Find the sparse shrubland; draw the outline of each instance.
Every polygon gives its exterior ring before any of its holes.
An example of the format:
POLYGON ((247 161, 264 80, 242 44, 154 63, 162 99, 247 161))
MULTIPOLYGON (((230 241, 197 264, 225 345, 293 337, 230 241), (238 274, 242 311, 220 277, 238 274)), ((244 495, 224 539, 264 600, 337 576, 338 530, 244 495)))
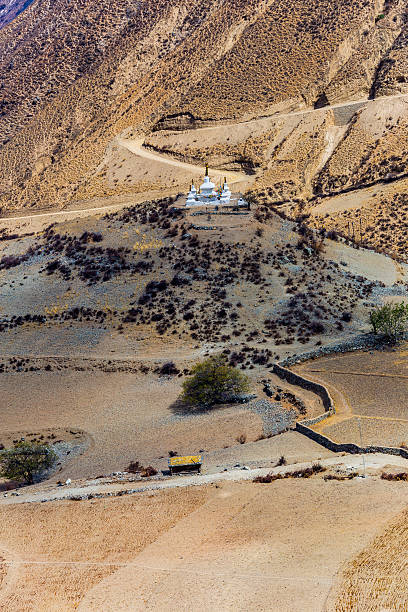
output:
MULTIPOLYGON (((327 469, 319 463, 315 463, 311 466, 288 472, 280 473, 270 473, 264 476, 259 476, 254 478, 253 482, 258 483, 270 483, 278 480, 292 478, 309 478, 314 475, 323 472, 327 469)), ((284 464, 278 462, 278 465, 284 465, 284 464)))

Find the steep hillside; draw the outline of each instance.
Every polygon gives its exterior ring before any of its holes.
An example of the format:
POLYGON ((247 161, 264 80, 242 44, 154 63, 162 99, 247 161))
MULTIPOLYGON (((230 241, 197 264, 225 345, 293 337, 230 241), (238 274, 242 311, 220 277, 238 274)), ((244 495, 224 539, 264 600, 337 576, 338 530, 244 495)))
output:
POLYGON ((210 220, 180 205, 173 206, 173 199, 164 199, 157 202, 140 204, 114 213, 51 225, 45 231, 16 240, 3 235, 0 244, 0 289, 2 297, 0 336, 4 354, 59 354, 62 346, 65 354, 108 354, 113 349, 122 354, 137 356, 159 355, 170 358, 179 353, 189 356, 197 350, 225 350, 232 362, 248 367, 258 364, 265 365, 295 349, 302 350, 349 336, 367 326, 368 309, 381 302, 385 281, 388 295, 406 295, 406 266, 399 276, 393 261, 381 255, 356 251, 349 247, 311 235, 302 224, 296 224, 271 213, 263 206, 239 215, 213 213, 210 220))
MULTIPOLYGON (((117 146, 117 137, 145 137, 154 132, 228 124, 294 109, 321 107, 330 103, 408 92, 405 47, 407 8, 405 0, 347 2, 343 0, 291 0, 290 5, 282 0, 154 0, 108 0, 80 2, 38 0, 0 33, 0 69, 4 79, 0 123, 0 202, 3 208, 60 206, 69 201, 169 188, 167 180, 150 177, 134 154, 125 176, 110 180, 112 167, 123 164, 123 152, 117 146)), ((405 131, 405 107, 390 108, 390 119, 380 126, 385 150, 375 149, 380 157, 378 165, 368 159, 374 149, 373 138, 357 131, 365 115, 340 120, 347 134, 335 134, 333 149, 340 141, 339 164, 346 154, 351 170, 364 166, 353 178, 340 178, 328 142, 339 121, 328 114, 294 127, 283 119, 258 141, 245 143, 245 151, 231 154, 227 135, 219 142, 228 155, 218 159, 219 168, 238 167, 256 178, 255 189, 261 190, 286 181, 279 189, 280 198, 299 196, 366 181, 372 173, 383 176, 391 169, 380 165, 391 138, 398 143, 397 162, 405 160, 401 136, 405 131), (360 146, 352 148, 356 137, 360 146), (401 118, 397 131, 393 125, 401 118), (305 153, 308 166, 304 171, 305 153)), ((200 161, 207 156, 207 145, 198 132, 191 141, 199 152, 193 158, 200 161)), ((172 182, 173 191, 186 187, 191 177, 182 175, 172 182)))
POLYGON ((12 21, 29 6, 34 0, 3 0, 0 4, 0 29, 2 28, 12 21))

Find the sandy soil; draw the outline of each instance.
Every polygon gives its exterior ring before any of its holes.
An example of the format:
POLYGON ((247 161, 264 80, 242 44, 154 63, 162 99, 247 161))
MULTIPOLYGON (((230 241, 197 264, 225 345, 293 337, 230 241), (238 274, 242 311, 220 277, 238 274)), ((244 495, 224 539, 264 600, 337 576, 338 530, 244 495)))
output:
POLYGON ((405 264, 399 264, 394 260, 388 256, 365 249, 356 249, 339 242, 328 240, 325 243, 324 256, 331 260, 342 262, 345 270, 355 275, 360 275, 372 281, 381 281, 387 286, 391 286, 398 282, 406 282, 408 278, 408 266, 405 264))
POLYGON ((23 422, 27 428, 50 427, 78 427, 88 433, 92 443, 86 453, 70 462, 63 470, 62 476, 77 477, 88 477, 125 469, 129 462, 137 459, 146 465, 152 462, 159 467, 166 467, 168 450, 175 450, 182 454, 193 454, 201 450, 210 451, 237 444, 236 438, 243 433, 249 442, 259 437, 263 430, 261 416, 241 407, 223 408, 212 412, 187 417, 171 410, 171 404, 178 396, 181 389, 179 379, 164 380, 142 375, 113 373, 79 372, 40 372, 2 375, 3 407, 0 411, 2 433, 19 431, 23 422))
POLYGON ((188 491, 173 491, 163 494, 160 498, 149 495, 130 499, 106 500, 81 504, 73 502, 52 505, 22 506, 3 512, 0 539, 0 553, 11 565, 0 567, 7 572, 0 594, 0 609, 18 611, 61 611, 77 609, 80 601, 89 589, 156 539, 161 532, 169 529, 190 512, 195 510, 205 501, 207 493, 196 488, 188 491))
MULTIPOLYGON (((310 211, 313 216, 329 214, 351 210, 363 207, 370 207, 373 198, 379 197, 395 193, 401 187, 401 183, 397 187, 394 183, 388 184, 383 184, 379 184, 357 190, 350 193, 345 193, 322 199, 316 206, 312 207, 310 211)), ((403 184, 406 182, 404 179, 400 182, 403 184)))
POLYGON ((298 609, 315 612, 323 607, 337 572, 343 564, 370 543, 378 528, 382 528, 393 515, 403 509, 408 500, 408 489, 397 483, 389 483, 376 479, 357 480, 348 482, 324 482, 320 477, 309 481, 291 480, 265 485, 250 483, 222 483, 204 488, 185 489, 126 498, 3 507, 0 529, 0 554, 7 559, 7 574, 0 597, 0 609, 13 611, 118 610, 174 610, 176 601, 178 610, 272 610, 288 612, 298 609))

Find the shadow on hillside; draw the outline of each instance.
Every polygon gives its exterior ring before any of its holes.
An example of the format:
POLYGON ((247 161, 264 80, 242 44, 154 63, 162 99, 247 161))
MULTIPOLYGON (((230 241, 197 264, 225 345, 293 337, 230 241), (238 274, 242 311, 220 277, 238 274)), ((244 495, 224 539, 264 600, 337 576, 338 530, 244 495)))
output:
POLYGON ((207 414, 213 411, 218 407, 222 406, 221 404, 216 406, 195 406, 188 403, 184 401, 180 398, 177 398, 169 407, 170 411, 177 416, 182 416, 186 417, 191 416, 207 414))
POLYGON ((11 481, 0 482, 0 492, 5 492, 9 491, 14 490, 21 487, 21 482, 17 481, 15 481, 9 480, 11 481))

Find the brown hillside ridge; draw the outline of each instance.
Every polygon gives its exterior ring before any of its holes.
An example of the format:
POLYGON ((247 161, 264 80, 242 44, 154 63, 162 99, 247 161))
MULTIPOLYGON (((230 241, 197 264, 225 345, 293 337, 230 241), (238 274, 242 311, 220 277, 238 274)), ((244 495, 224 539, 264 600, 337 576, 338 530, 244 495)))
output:
POLYGON ((401 173, 406 162, 405 139, 408 107, 404 97, 299 115, 281 115, 289 111, 318 108, 333 104, 408 93, 406 60, 404 50, 407 33, 405 1, 387 1, 381 11, 374 0, 349 3, 344 0, 291 0, 289 7, 283 0, 225 0, 166 0, 77 2, 37 0, 0 32, 0 71, 3 76, 2 105, 0 121, 0 203, 4 211, 26 207, 57 207, 80 200, 170 189, 175 193, 187 187, 192 173, 177 171, 169 178, 164 164, 147 164, 130 146, 138 139, 175 158, 200 164, 209 156, 217 168, 239 170, 248 176, 256 194, 270 201, 332 193, 401 173))
POLYGON ((12 21, 29 6, 34 0, 2 0, 0 3, 0 29, 2 28, 12 21))

